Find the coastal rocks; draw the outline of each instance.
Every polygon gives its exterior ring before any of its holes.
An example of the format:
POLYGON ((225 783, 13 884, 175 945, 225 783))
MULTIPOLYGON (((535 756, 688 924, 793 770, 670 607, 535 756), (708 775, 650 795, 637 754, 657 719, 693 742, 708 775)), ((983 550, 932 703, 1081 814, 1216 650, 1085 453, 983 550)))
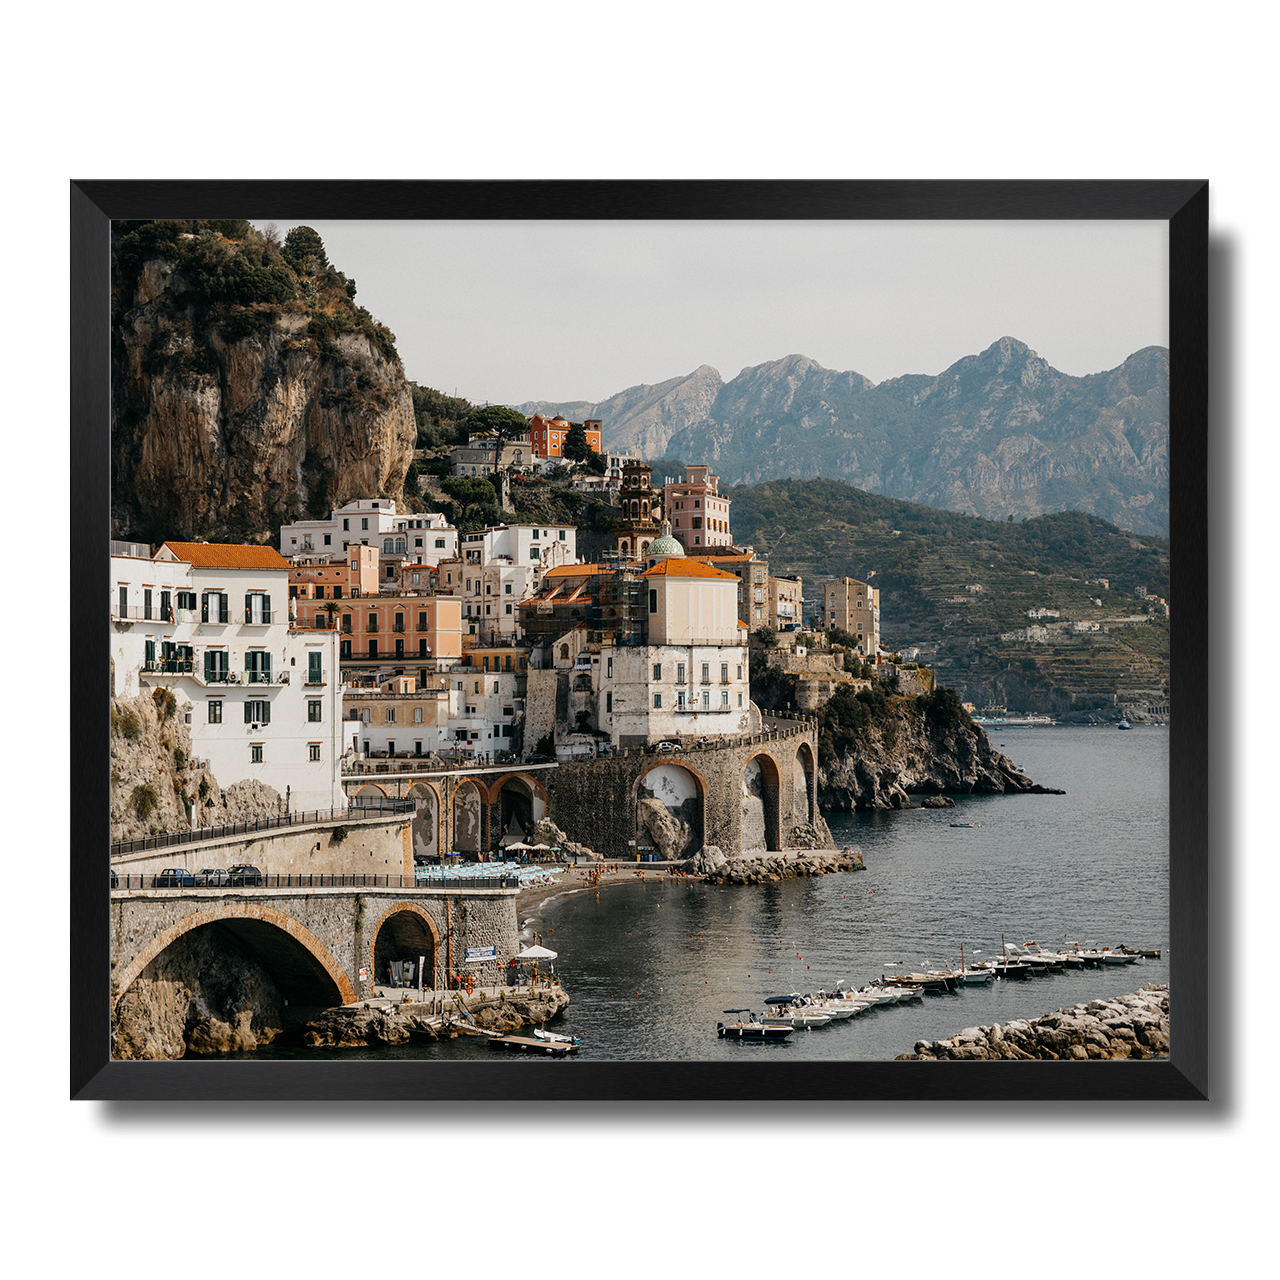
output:
POLYGON ((664 861, 678 860, 682 858, 692 839, 692 829, 689 824, 676 817, 673 812, 662 800, 655 797, 642 797, 638 803, 639 826, 649 835, 664 861))
POLYGON ((834 845, 834 839, 824 819, 819 814, 813 822, 797 822, 791 828, 785 842, 788 848, 803 849, 829 849, 834 845))
POLYGON ((601 855, 587 846, 570 840, 564 831, 549 819, 543 818, 536 822, 528 839, 529 844, 546 844, 559 853, 540 851, 539 857, 549 861, 557 861, 567 862, 571 860, 590 861, 601 861, 601 855))
POLYGON ((912 808, 912 796, 929 796, 942 800, 957 794, 1063 794, 1060 790, 1035 783, 992 745, 981 726, 964 724, 942 731, 908 702, 896 709, 885 722, 865 726, 855 746, 821 763, 818 770, 818 801, 821 809, 841 812, 912 808))
POLYGON ((1018 1019, 1001 1026, 967 1028, 947 1040, 916 1042, 913 1053, 898 1055, 897 1060, 1035 1059, 1072 1060, 1147 1058, 1168 1056, 1169 1048, 1169 984, 1151 984, 1130 995, 1080 1004, 1031 1021, 1018 1019))
POLYGON ((955 802, 950 797, 942 796, 928 796, 920 802, 920 808, 934 808, 939 809, 955 807, 955 802))
POLYGON ((707 883, 722 884, 755 884, 773 882, 788 878, 825 875, 840 871, 855 871, 866 870, 860 850, 843 853, 806 851, 802 852, 733 859, 706 877, 707 883))
POLYGON ((726 866, 728 860, 719 847, 714 845, 709 845, 700 850, 695 856, 684 863, 683 870, 690 874, 701 875, 713 875, 726 866))
POLYGON ((277 1039, 284 1026, 283 1000, 267 972, 213 927, 203 927, 181 936, 149 964, 114 1005, 112 1023, 112 1057, 118 1059, 177 1059, 189 1054, 207 1054, 253 1049, 277 1039))
POLYGON ((567 1008, 570 997, 561 987, 534 990, 501 989, 497 996, 451 993, 454 1007, 447 1009, 443 1020, 428 1004, 372 1005, 350 1005, 327 1009, 306 1023, 301 1032, 301 1043, 310 1048, 363 1048, 402 1045, 417 1040, 433 1040, 467 1033, 468 1027, 507 1032, 529 1025, 541 1025, 567 1008))

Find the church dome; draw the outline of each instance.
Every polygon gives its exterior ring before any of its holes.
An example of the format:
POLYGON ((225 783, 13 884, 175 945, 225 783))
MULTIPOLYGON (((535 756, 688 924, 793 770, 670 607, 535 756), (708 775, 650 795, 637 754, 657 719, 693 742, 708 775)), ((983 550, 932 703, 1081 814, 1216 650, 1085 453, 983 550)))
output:
POLYGON ((685 556, 685 550, 682 544, 672 535, 670 521, 663 521, 659 536, 648 545, 647 557, 651 560, 685 556))

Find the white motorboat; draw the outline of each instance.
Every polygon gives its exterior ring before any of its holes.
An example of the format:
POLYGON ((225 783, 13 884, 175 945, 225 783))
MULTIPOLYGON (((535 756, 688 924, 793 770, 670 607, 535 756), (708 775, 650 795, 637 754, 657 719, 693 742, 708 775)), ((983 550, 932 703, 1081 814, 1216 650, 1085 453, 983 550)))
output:
POLYGON ((964 957, 963 942, 961 948, 961 966, 956 978, 960 985, 981 985, 989 983, 994 979, 994 973, 988 969, 978 969, 966 967, 964 957))
POLYGON ((1105 965, 1114 965, 1133 964, 1139 958, 1135 955, 1131 955, 1104 947, 1098 954, 1099 963, 1105 965))
POLYGON ((741 1015, 736 1023, 717 1022, 717 1037, 755 1041, 781 1041, 793 1033, 794 1027, 762 1023, 750 1009, 743 1009, 726 1009, 724 1013, 741 1015), (742 1014, 746 1015, 747 1021, 742 1021, 742 1014))

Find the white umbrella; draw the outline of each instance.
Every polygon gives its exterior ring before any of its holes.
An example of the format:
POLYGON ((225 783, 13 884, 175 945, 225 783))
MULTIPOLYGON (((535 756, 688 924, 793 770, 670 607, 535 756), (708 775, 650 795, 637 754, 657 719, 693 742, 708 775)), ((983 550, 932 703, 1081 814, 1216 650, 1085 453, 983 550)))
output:
POLYGON ((528 846, 529 849, 535 851, 549 851, 552 847, 544 843, 537 844, 528 846))
POLYGON ((553 959, 559 954, 537 944, 526 948, 516 955, 516 960, 553 959))
POLYGON ((520 841, 504 846, 504 850, 531 851, 537 847, 520 841))

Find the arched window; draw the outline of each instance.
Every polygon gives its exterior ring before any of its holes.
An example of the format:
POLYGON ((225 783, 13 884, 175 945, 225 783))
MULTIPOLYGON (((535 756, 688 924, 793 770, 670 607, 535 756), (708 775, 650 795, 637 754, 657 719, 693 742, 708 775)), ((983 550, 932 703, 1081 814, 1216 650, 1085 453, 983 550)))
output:
POLYGON ((619 549, 623 553, 627 553, 629 550, 629 542, 626 540, 621 540, 619 549))
POLYGON ((647 541, 642 544, 641 549, 641 554, 642 556, 647 554, 649 549, 650 543, 647 541))
POLYGON ((403 538, 397 538, 395 542, 395 552, 402 554, 406 552, 406 540, 403 538))
POLYGON ((393 539, 388 538, 383 541, 383 552, 389 554, 394 552, 394 543, 393 539))
POLYGON ((562 660, 567 660, 569 657, 569 648, 567 644, 561 646, 560 656, 562 660))
POLYGON ((649 515, 649 505, 647 501, 641 503, 641 513, 643 517, 647 519, 649 515))

